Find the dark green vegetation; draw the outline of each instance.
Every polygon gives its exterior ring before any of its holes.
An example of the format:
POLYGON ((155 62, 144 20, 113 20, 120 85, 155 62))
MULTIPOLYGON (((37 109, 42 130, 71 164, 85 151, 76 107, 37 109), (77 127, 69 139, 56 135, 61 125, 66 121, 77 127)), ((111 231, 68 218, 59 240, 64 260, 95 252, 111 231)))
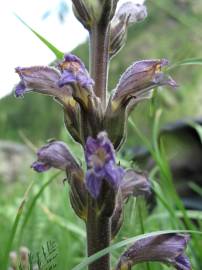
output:
MULTIPOLYGON (((202 113, 201 105, 202 65, 178 65, 169 72, 181 86, 175 93, 171 89, 160 92, 158 97, 149 102, 140 105, 133 113, 129 127, 128 141, 125 147, 126 154, 128 160, 124 161, 120 156, 121 163, 128 165, 131 157, 128 153, 128 148, 138 144, 143 145, 150 151, 156 164, 149 173, 156 195, 156 206, 152 213, 148 214, 147 208, 142 200, 134 201, 129 201, 125 214, 125 224, 116 241, 123 240, 122 235, 131 237, 141 233, 159 230, 178 229, 184 229, 201 231, 202 225, 202 212, 197 210, 185 210, 181 201, 175 192, 163 145, 159 148, 157 142, 158 125, 162 125, 168 122, 187 117, 200 117, 202 113), (161 121, 156 113, 157 109, 162 109, 161 121)), ((78 221, 70 207, 68 200, 67 184, 63 185, 62 180, 64 175, 60 174, 57 181, 51 182, 37 197, 37 194, 54 173, 38 175, 30 170, 26 184, 20 181, 7 185, 0 183, 0 266, 6 250, 13 240, 13 249, 17 249, 21 245, 28 246, 32 252, 37 252, 46 241, 55 240, 58 246, 58 270, 71 269, 83 260, 85 253, 85 244, 84 225, 78 221), (18 207, 22 201, 26 189, 33 180, 33 185, 28 195, 16 227, 13 226, 18 207)), ((149 15, 146 21, 134 27, 129 30, 127 44, 116 59, 112 60, 111 70, 110 89, 114 87, 120 75, 130 63, 137 59, 156 58, 164 57, 169 59, 171 64, 176 64, 185 59, 202 59, 201 43, 202 37, 202 4, 200 0, 193 1, 167 0, 158 1, 152 0, 147 2, 149 15)), ((39 146, 49 138, 63 139, 72 144, 65 132, 61 107, 48 98, 33 93, 25 96, 24 100, 18 100, 9 95, 0 101, 0 139, 22 141, 19 132, 23 131, 30 141, 39 146)), ((202 236, 193 234, 189 252, 194 269, 198 270, 202 269, 202 236)), ((169 137, 169 154, 178 147, 178 157, 183 156, 189 146, 187 141, 179 145, 178 137, 169 137)), ((88 49, 86 44, 78 47, 75 51, 87 64, 88 56, 88 49)), ((157 264, 141 266, 137 269, 153 270, 168 269, 167 267, 157 264)), ((191 187, 201 196, 202 190, 194 184, 195 179, 191 179, 191 187)), ((80 157, 81 150, 79 146, 73 150, 80 157)), ((114 262, 119 250, 114 253, 114 262)), ((202 62, 193 60, 192 62, 201 64, 202 62)), ((184 181, 188 180, 184 176, 184 181)))

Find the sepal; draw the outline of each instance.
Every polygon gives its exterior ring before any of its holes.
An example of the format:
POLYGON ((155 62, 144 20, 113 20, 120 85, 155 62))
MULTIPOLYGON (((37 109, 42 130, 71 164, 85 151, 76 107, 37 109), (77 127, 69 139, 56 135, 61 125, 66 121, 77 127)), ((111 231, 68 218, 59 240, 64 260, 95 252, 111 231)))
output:
POLYGON ((67 176, 70 187, 70 191, 69 196, 70 194, 70 200, 72 207, 77 215, 79 217, 83 220, 86 221, 87 217, 87 192, 84 181, 84 173, 81 169, 79 170, 73 171, 71 172, 67 171, 67 176))

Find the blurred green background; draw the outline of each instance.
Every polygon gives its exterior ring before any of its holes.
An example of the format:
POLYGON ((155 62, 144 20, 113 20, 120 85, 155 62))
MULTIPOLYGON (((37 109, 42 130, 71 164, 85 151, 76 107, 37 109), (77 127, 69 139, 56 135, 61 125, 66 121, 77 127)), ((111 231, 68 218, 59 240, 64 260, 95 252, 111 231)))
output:
MULTIPOLYGON (((199 123, 190 129, 189 125, 185 124, 179 134, 176 130, 180 126, 171 124, 171 130, 163 135, 164 150, 155 148, 153 143, 158 140, 154 133, 155 111, 161 108, 162 112, 161 120, 156 121, 160 129, 172 123, 186 119, 202 119, 202 8, 202 1, 198 0, 148 0, 146 4, 148 9, 148 17, 144 22, 137 24, 129 29, 127 44, 117 56, 112 59, 111 63, 109 81, 109 89, 113 89, 124 70, 135 60, 154 58, 165 58, 169 59, 171 66, 177 64, 169 72, 179 85, 178 90, 164 89, 159 89, 157 97, 153 98, 151 102, 147 101, 140 104, 131 115, 127 142, 119 155, 126 163, 136 167, 148 168, 151 179, 154 183, 154 189, 156 202, 153 206, 153 211, 148 213, 148 207, 143 199, 132 200, 127 204, 125 214, 125 224, 118 237, 117 241, 145 232, 167 229, 185 229, 202 231, 202 210, 200 198, 202 194, 202 149, 201 142, 202 134, 199 123), (144 140, 148 140, 150 147, 154 147, 155 155, 144 156, 144 165, 141 161, 142 155, 138 158, 137 148, 146 153, 149 149, 144 140), (173 190, 170 180, 174 181, 175 187, 181 196, 185 194, 190 206, 186 211, 182 202, 173 190), (191 168, 187 173, 176 175, 175 166, 180 159, 178 170, 186 172, 185 168, 191 168), (195 59, 192 65, 179 65, 186 59, 195 59), (155 163, 151 166, 147 166, 149 159, 153 159, 155 163), (176 178, 171 175, 166 163, 170 163, 172 173, 176 178)), ((51 138, 64 140, 78 157, 82 160, 82 152, 80 146, 73 142, 64 128, 62 108, 49 97, 32 93, 27 95, 22 99, 15 99, 12 94, 0 99, 0 266, 5 258, 6 251, 11 250, 18 251, 20 246, 26 246, 33 252, 39 251, 42 245, 51 239, 56 242, 58 251, 57 262, 57 269, 71 269, 85 258, 85 227, 74 214, 69 204, 67 183, 63 184, 64 175, 60 174, 57 179, 48 184, 50 177, 56 172, 52 171, 44 175, 33 172, 29 166, 35 158, 34 150, 51 138), (18 213, 19 222, 15 223, 17 211, 24 197, 26 201, 22 212, 18 213), (32 182, 32 187, 25 196, 25 191, 32 182)), ((193 269, 202 270, 202 236, 193 235, 191 244, 188 251, 192 261, 193 269)), ((76 48, 73 52, 83 59, 88 66, 88 46, 87 42, 76 48)), ((153 263, 154 264, 137 266, 136 269, 154 270, 167 269, 169 267, 153 263)), ((113 261, 117 259, 120 249, 113 253, 113 261)))

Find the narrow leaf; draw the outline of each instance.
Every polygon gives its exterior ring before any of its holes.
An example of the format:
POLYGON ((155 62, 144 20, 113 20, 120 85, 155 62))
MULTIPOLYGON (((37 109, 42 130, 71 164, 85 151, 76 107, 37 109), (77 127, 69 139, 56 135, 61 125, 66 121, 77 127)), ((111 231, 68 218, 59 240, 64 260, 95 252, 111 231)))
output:
POLYGON ((180 66, 193 65, 202 65, 202 58, 192 58, 188 59, 185 59, 174 64, 167 69, 167 70, 171 70, 180 66))
POLYGON ((32 28, 22 19, 16 14, 14 14, 17 18, 18 19, 30 30, 47 46, 55 55, 57 59, 63 59, 64 53, 62 52, 58 49, 46 39, 37 32, 32 28))

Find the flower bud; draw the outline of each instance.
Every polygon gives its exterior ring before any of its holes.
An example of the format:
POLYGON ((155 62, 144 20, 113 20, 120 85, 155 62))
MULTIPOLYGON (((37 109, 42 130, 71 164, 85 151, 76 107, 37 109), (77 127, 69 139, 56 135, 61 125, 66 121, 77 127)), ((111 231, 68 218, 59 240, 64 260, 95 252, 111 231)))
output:
POLYGON ((143 20, 147 17, 147 11, 146 6, 139 4, 135 3, 132 1, 128 1, 124 3, 123 3, 118 10, 116 14, 117 18, 118 16, 121 20, 121 18, 126 16, 129 17, 129 24, 133 24, 139 22, 143 20))
POLYGON ((110 36, 110 44, 109 51, 110 57, 114 56, 125 44, 126 42, 128 26, 137 22, 144 20, 147 15, 147 11, 145 6, 144 5, 136 4, 130 1, 128 1, 120 6, 115 14, 115 15, 111 23, 110 36))
POLYGON ((26 247, 22 246, 21 248, 20 246, 19 254, 21 266, 25 269, 28 269, 29 265, 29 258, 30 250, 26 247))
POLYGON ((90 30, 95 23, 99 22, 100 19, 102 14, 102 10, 103 6, 102 1, 98 0, 72 0, 73 4, 73 10, 76 17, 83 25, 87 30, 90 30))
POLYGON ((42 172, 46 171, 52 167, 62 170, 69 170, 70 172, 81 169, 80 168, 80 167, 76 160, 71 153, 67 147, 66 144, 60 141, 51 141, 46 145, 42 147, 38 150, 37 155, 38 159, 32 164, 32 168, 36 171, 38 172, 42 172))
POLYGON ((126 15, 119 18, 115 18, 112 22, 110 32, 110 42, 109 51, 110 57, 113 57, 125 44, 127 36, 127 30, 129 18, 127 15, 126 15))
POLYGON ((187 244, 189 237, 186 235, 170 233, 171 234, 163 234, 146 237, 136 241, 127 251, 123 253, 117 265, 116 270, 131 270, 133 266, 139 263, 154 261, 160 262, 171 265, 178 270, 191 270, 191 266, 188 258, 184 254, 187 244))

